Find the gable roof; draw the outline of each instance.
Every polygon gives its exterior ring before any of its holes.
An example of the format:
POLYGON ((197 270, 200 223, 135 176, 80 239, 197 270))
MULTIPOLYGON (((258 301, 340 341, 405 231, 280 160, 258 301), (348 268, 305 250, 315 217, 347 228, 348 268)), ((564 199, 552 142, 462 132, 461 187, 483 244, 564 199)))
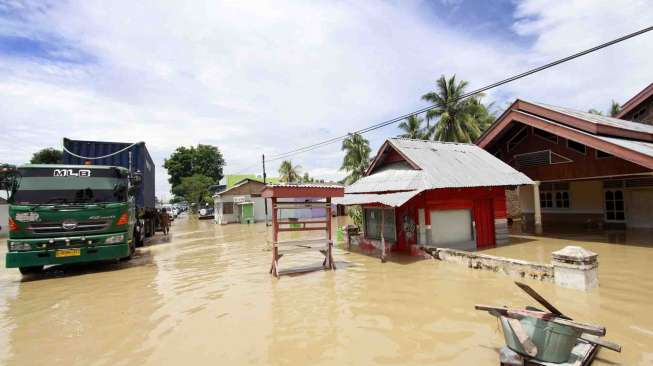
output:
POLYGON ((486 149, 504 133, 512 122, 518 122, 553 133, 564 138, 572 140, 653 170, 653 126, 577 111, 571 109, 517 100, 479 137, 476 144, 486 149))
POLYGON ((220 192, 216 192, 213 196, 223 196, 233 194, 237 195, 241 195, 240 188, 248 184, 258 185, 260 188, 257 193, 258 194, 265 188, 265 184, 262 182, 256 179, 245 178, 236 183, 232 186, 220 192))
POLYGON ((616 117, 621 118, 633 110, 637 107, 643 102, 650 97, 653 96, 653 82, 646 87, 621 106, 621 110, 616 117))
POLYGON ((383 144, 377 155, 383 154, 386 149, 393 149, 410 161, 411 164, 392 163, 384 166, 376 166, 374 170, 346 189, 346 193, 368 193, 412 191, 417 193, 421 191, 430 189, 505 186, 533 184, 529 178, 474 144, 452 143, 430 141, 399 138, 390 138, 383 144))

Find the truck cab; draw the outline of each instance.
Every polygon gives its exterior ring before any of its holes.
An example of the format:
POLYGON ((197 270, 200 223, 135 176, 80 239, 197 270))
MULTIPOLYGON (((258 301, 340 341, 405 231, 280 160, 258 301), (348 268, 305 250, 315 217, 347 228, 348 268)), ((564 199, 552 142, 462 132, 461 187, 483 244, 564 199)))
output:
POLYGON ((0 188, 7 190, 9 207, 9 237, 7 241, 6 268, 17 268, 24 274, 39 272, 47 265, 130 258, 140 236, 133 193, 140 180, 138 174, 132 174, 124 167, 84 165, 37 165, 29 164, 16 167, 5 165, 0 168, 0 188))

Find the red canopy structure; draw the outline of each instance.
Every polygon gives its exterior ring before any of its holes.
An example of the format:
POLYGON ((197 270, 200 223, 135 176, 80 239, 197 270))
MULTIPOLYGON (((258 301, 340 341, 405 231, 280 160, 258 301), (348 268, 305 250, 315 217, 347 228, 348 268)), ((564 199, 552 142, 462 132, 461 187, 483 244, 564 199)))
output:
POLYGON ((270 269, 270 273, 278 278, 280 274, 278 261, 284 254, 301 252, 313 250, 319 250, 325 257, 323 264, 324 269, 335 269, 335 264, 332 255, 331 216, 331 197, 344 197, 344 187, 336 185, 292 184, 267 185, 260 195, 265 198, 271 198, 272 204, 272 218, 273 236, 272 261, 270 269), (279 219, 279 210, 298 209, 306 208, 313 209, 317 208, 326 210, 324 220, 279 219), (324 238, 279 241, 279 232, 297 232, 299 231, 322 231, 326 234, 324 238), (304 198, 304 201, 297 201, 297 198, 304 198), (292 201, 284 200, 288 198, 296 199, 292 201))

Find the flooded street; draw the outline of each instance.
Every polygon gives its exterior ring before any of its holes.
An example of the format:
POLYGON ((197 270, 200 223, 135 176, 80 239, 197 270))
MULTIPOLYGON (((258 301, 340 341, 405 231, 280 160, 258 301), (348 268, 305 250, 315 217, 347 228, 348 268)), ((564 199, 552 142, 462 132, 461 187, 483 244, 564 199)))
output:
MULTIPOLYGON (((474 310, 474 303, 520 306, 534 303, 506 276, 429 260, 416 261, 407 257, 395 257, 383 264, 376 258, 339 249, 334 252, 338 270, 317 272, 274 279, 268 273, 271 254, 267 249, 265 224, 222 226, 183 217, 173 223, 170 239, 159 235, 133 261, 49 269, 43 276, 22 279, 17 270, 0 269, 0 363, 12 365, 66 364, 81 365, 152 365, 175 364, 214 365, 496 365, 503 339, 495 318, 474 310)), ((587 293, 536 281, 526 281, 568 315, 579 320, 607 325, 607 338, 623 345, 623 354, 602 350, 595 365, 653 365, 653 275, 649 268, 653 247, 555 239, 547 240, 519 237, 514 240, 521 243, 486 251, 487 253, 548 262, 550 252, 573 242, 599 253, 600 288, 587 293)), ((306 263, 307 256, 281 259, 281 268, 306 263)), ((321 262, 320 254, 307 262, 321 262)))

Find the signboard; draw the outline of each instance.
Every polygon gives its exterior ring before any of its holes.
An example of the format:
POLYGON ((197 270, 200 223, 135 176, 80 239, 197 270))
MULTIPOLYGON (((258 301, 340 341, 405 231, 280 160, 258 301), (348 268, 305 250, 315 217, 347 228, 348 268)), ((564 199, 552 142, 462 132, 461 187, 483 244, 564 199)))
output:
POLYGON ((234 196, 233 198, 233 202, 236 203, 242 203, 248 200, 246 196, 234 196))

